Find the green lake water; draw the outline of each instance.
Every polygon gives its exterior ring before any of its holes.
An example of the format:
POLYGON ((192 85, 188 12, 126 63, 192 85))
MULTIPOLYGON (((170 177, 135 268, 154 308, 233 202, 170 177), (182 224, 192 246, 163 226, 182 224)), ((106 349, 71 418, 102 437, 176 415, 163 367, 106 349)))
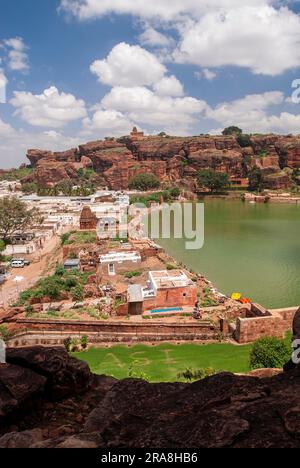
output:
POLYGON ((296 306, 300 304, 300 206, 294 205, 259 204, 253 205, 239 201, 212 200, 205 202, 205 246, 200 250, 185 250, 185 239, 159 239, 160 243, 168 253, 193 270, 206 276, 222 292, 229 295, 234 291, 239 292, 266 307, 273 308, 296 306))

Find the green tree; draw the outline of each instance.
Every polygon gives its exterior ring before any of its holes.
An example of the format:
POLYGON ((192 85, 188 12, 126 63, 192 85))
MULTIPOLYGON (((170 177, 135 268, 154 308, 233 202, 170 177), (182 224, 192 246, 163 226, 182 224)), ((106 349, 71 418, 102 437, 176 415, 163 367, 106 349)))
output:
POLYGON ((263 188, 263 175, 261 169, 256 166, 252 168, 249 173, 249 190, 252 191, 261 191, 263 188))
POLYGON ((145 191, 153 189, 158 189, 160 186, 160 182, 159 180, 154 174, 150 173, 142 173, 132 178, 129 183, 129 189, 132 190, 136 190, 145 191))
POLYGON ((275 338, 270 337, 266 337, 259 340, 254 343, 250 355, 250 363, 251 369, 270 368, 282 368, 290 359, 291 355, 291 351, 288 346, 283 340, 279 340, 275 338))
POLYGON ((212 192, 221 192, 230 185, 230 182, 228 174, 224 173, 217 172, 211 169, 206 170, 199 171, 197 178, 199 188, 204 188, 208 189, 212 192))
POLYGON ((23 232, 25 231, 34 225, 42 223, 43 219, 38 209, 34 208, 33 209, 29 209, 26 203, 14 196, 8 196, 0 199, 0 238, 6 243, 10 242, 14 234, 19 231, 23 232))
POLYGON ((239 135, 243 133, 242 129, 236 126, 230 126, 226 128, 225 128, 222 133, 224 136, 239 135))

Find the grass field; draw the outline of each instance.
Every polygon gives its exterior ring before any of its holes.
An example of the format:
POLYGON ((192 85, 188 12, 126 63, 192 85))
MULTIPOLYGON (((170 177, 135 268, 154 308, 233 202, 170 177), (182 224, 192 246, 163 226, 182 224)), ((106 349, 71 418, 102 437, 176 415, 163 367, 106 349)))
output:
POLYGON ((145 374, 150 382, 170 382, 178 380, 177 374, 189 367, 196 370, 211 367, 218 371, 229 371, 239 373, 247 372, 250 370, 249 363, 249 356, 252 345, 241 346, 237 346, 230 344, 210 344, 206 345, 186 344, 179 345, 164 344, 157 346, 153 346, 137 345, 133 347, 117 346, 110 348, 92 348, 88 351, 74 354, 76 357, 87 362, 94 373, 109 375, 121 379, 128 377, 131 368, 136 375, 145 374))

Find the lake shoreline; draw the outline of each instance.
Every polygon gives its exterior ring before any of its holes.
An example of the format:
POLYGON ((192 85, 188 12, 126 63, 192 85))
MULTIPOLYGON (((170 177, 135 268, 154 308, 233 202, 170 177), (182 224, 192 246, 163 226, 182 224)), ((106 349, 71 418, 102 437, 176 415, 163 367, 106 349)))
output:
MULTIPOLYGON (((201 258, 197 263, 197 256, 184 249, 183 244, 180 240, 168 239, 161 239, 157 240, 175 262, 190 272, 204 277, 210 286, 228 297, 236 291, 270 309, 286 307, 296 307, 300 302, 300 298, 296 291, 300 285, 297 273, 300 267, 297 263, 296 259, 300 252, 300 243, 296 238, 296 233, 300 227, 295 205, 289 204, 258 204, 238 203, 239 198, 231 199, 224 197, 208 197, 203 200, 207 208, 221 203, 221 211, 227 210, 237 212, 235 216, 230 212, 229 218, 222 224, 218 219, 216 223, 217 230, 224 230, 225 234, 229 232, 228 239, 220 234, 217 235, 218 244, 216 249, 209 245, 210 263, 206 257, 204 264, 201 258), (229 225, 229 219, 233 229, 242 230, 231 237, 229 225), (228 244, 233 254, 236 249, 236 258, 231 257, 226 251, 228 244), (285 263, 291 263, 292 273, 283 271, 288 268, 285 263), (273 235, 276 242, 273 252, 271 248, 273 235), (238 279, 228 283, 228 275, 238 279), (284 240, 284 236, 292 245, 291 250, 284 240), (224 252, 228 258, 227 262, 221 258, 224 252), (284 250, 288 250, 287 261, 283 254, 284 250), (251 267, 248 276, 246 271, 249 267, 249 257, 251 267), (238 256, 245 256, 244 263, 238 256), (263 289, 260 283, 266 283, 263 289), (247 219, 241 219, 245 215, 247 219), (206 279, 211 277, 213 281, 206 279), (265 248, 261 246, 262 241, 265 248)), ((210 237, 210 231, 206 225, 206 239, 210 237)), ((209 244, 213 241, 209 240, 209 244)))

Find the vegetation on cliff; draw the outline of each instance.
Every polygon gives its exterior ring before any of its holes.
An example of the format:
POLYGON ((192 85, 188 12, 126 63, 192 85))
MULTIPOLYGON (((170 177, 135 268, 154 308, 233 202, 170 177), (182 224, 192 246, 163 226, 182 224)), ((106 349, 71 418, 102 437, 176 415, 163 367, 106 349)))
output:
POLYGON ((129 189, 131 190, 146 191, 155 189, 159 189, 160 185, 160 181, 154 174, 150 173, 142 173, 132 178, 129 183, 129 189))

